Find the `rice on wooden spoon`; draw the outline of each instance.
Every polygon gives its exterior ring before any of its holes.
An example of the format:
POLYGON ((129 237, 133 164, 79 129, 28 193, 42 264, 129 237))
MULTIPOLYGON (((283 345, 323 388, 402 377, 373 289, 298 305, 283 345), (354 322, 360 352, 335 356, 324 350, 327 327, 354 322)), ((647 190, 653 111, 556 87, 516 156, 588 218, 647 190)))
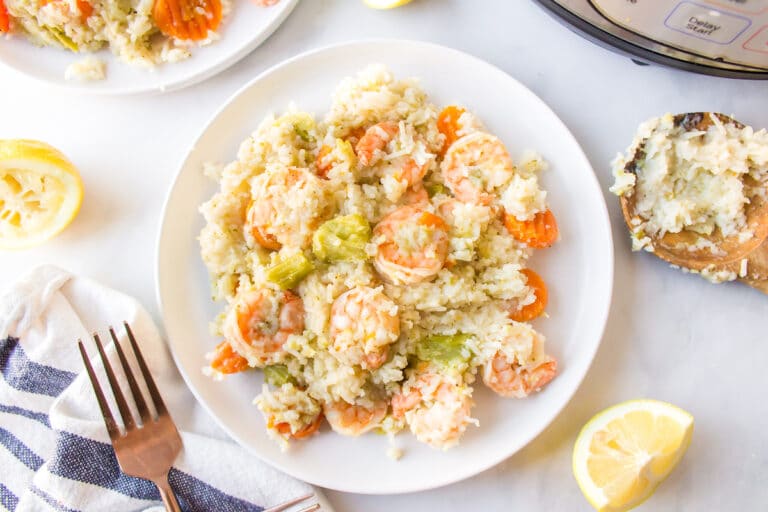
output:
MULTIPOLYGON (((646 162, 646 145, 650 137, 646 137, 634 143, 634 153, 628 156, 623 171, 635 177, 631 188, 626 187, 620 195, 620 202, 626 223, 635 238, 643 237, 643 247, 672 264, 690 270, 703 273, 714 280, 731 280, 739 276, 748 280, 760 280, 768 277, 764 271, 767 267, 764 259, 749 263, 749 257, 761 245, 768 235, 768 196, 766 186, 767 171, 758 174, 759 181, 747 172, 741 177, 743 189, 749 202, 744 205, 745 225, 736 232, 725 235, 718 225, 709 233, 698 231, 684 227, 677 232, 670 231, 654 233, 641 232, 641 228, 647 221, 637 210, 638 194, 634 192, 639 178, 638 173, 646 162)), ((743 124, 725 115, 716 113, 689 113, 672 116, 672 123, 678 136, 688 139, 706 136, 708 130, 715 125, 719 129, 730 125, 741 130, 745 128, 743 124)), ((673 151, 670 158, 676 159, 671 164, 678 165, 677 153, 673 151)))

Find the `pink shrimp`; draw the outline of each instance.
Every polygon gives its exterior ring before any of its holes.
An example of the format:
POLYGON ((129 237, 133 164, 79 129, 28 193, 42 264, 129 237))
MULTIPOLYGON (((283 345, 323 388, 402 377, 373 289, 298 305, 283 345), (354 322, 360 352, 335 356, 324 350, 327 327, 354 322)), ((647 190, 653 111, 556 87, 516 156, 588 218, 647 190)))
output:
POLYGON ((440 217, 414 206, 403 206, 389 214, 377 224, 374 230, 374 240, 378 240, 374 266, 383 277, 396 284, 411 284, 426 280, 436 275, 443 267, 448 251, 449 242, 446 224, 440 217))
POLYGON ((510 180, 515 171, 512 159, 501 141, 495 136, 482 132, 473 132, 458 139, 449 147, 441 166, 443 180, 455 197, 461 201, 489 206, 494 200, 500 188, 510 180))
POLYGON ((371 430, 379 426, 386 415, 388 408, 386 401, 375 401, 372 408, 357 404, 350 404, 344 401, 339 401, 324 405, 324 413, 327 420, 333 430, 340 434, 350 436, 358 436, 371 430))
POLYGON ((233 350, 245 358, 250 366, 262 366, 280 361, 284 354, 283 346, 290 334, 298 334, 304 330, 304 310, 301 298, 288 291, 277 291, 267 288, 262 288, 251 291, 239 296, 225 319, 223 330, 226 338, 233 350))
POLYGON ((437 448, 445 449, 456 444, 470 423, 477 423, 470 417, 470 411, 473 404, 471 397, 471 388, 462 383, 458 376, 438 373, 431 369, 427 369, 417 376, 406 382, 401 391, 392 397, 391 403, 394 418, 404 418, 411 431, 419 440, 437 448))
POLYGON ((389 351, 389 346, 398 339, 400 332, 399 318, 396 305, 381 290, 363 286, 359 286, 340 295, 332 304, 330 323, 331 353, 342 362, 352 365, 359 365, 364 369, 377 369, 386 361, 389 351))
POLYGON ((557 361, 551 358, 535 366, 523 366, 515 361, 511 361, 501 353, 497 353, 484 368, 483 377, 485 384, 498 394, 505 397, 523 398, 535 391, 539 390, 547 384, 557 375, 557 361))
POLYGON ((253 199, 248 209, 244 228, 247 241, 252 245, 257 244, 269 249, 278 250, 283 246, 304 247, 311 241, 311 231, 319 225, 326 216, 328 206, 325 186, 323 180, 305 168, 286 167, 269 170, 255 177, 252 181, 252 193, 253 199), (309 229, 300 229, 303 222, 309 229), (307 214, 307 205, 313 206, 307 214))
POLYGON ((384 151, 391 140, 397 135, 399 128, 397 124, 389 121, 385 121, 374 125, 367 129, 358 141, 355 147, 356 154, 361 164, 365 166, 371 166, 377 163, 385 153, 384 151))

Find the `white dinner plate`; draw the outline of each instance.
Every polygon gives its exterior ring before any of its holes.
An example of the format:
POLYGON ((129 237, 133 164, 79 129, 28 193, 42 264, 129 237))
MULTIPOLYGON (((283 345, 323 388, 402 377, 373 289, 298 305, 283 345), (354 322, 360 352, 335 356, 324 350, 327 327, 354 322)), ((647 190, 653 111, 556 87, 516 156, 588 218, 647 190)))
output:
POLYGON ((35 46, 21 36, 14 36, 0 41, 0 63, 35 79, 66 88, 94 94, 113 95, 126 95, 153 92, 164 92, 188 86, 210 77, 232 65, 252 51, 268 37, 287 17, 299 0, 280 0, 276 5, 269 7, 259 7, 249 0, 233 0, 232 11, 219 29, 220 39, 212 44, 192 50, 192 56, 180 62, 162 64, 150 69, 121 62, 107 49, 91 54, 107 62, 107 76, 105 80, 85 82, 65 79, 65 70, 72 63, 90 54, 76 54, 62 49, 49 47, 41 48, 35 46))
POLYGON ((192 392, 231 437, 262 459, 293 476, 320 486, 351 492, 378 494, 410 492, 440 486, 466 478, 493 466, 521 449, 550 424, 574 393, 586 373, 601 340, 609 308, 613 274, 613 254, 608 215, 600 188, 588 161, 574 137, 548 106, 508 74, 474 57, 449 48, 421 42, 397 41, 369 41, 344 44, 302 54, 260 75, 232 97, 203 130, 180 169, 167 200, 160 234, 157 268, 158 297, 172 354, 192 392), (294 442, 285 454, 266 434, 264 420, 252 401, 261 386, 261 372, 245 372, 216 383, 201 373, 205 355, 220 341, 208 334, 208 324, 224 306, 211 301, 208 275, 199 254, 197 236, 204 224, 197 207, 214 193, 216 185, 202 175, 203 162, 234 160, 238 147, 267 113, 284 111, 293 100, 299 108, 322 116, 329 108, 333 90, 340 80, 353 74, 370 63, 384 63, 399 77, 419 77, 433 104, 460 103, 476 113, 492 133, 504 140, 514 159, 526 149, 537 149, 551 164, 542 179, 551 207, 558 219, 562 239, 550 249, 537 252, 529 263, 547 280, 550 292, 549 317, 535 321, 537 329, 546 334, 548 351, 559 360, 560 375, 540 393, 524 400, 498 398, 477 382, 473 415, 480 420, 480 428, 470 427, 458 447, 442 452, 419 443, 407 432, 395 438, 405 454, 398 462, 387 458, 388 438, 372 434, 356 438, 342 437, 326 429, 306 442, 294 442))

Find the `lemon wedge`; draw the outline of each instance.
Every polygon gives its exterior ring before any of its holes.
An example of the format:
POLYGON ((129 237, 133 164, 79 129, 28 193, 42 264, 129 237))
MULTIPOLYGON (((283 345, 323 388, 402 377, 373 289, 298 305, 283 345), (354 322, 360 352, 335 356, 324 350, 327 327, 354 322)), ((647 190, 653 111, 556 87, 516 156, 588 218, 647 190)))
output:
POLYGON ((364 0, 364 3, 369 7, 377 9, 389 9, 402 6, 409 3, 412 0, 364 0))
POLYGON ((59 233, 73 220, 79 210, 83 195, 82 181, 76 168, 60 151, 43 142, 31 140, 0 140, 0 249, 19 249, 39 244, 59 233))
POLYGON ((599 413, 584 426, 575 443, 573 454, 573 472, 582 491, 589 502, 600 512, 619 512, 628 510, 638 505, 651 496, 659 483, 665 479, 678 463, 689 445, 693 430, 693 417, 685 411, 668 403, 652 400, 633 400, 618 404, 599 413))

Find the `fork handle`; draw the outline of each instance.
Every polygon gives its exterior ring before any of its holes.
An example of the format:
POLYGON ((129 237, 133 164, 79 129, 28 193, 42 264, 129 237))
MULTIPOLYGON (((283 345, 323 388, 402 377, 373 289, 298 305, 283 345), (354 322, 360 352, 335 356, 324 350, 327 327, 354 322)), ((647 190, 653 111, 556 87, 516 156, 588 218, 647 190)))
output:
POLYGON ((167 473, 166 475, 153 481, 160 493, 163 502, 167 512, 182 512, 176 497, 168 481, 167 473))

